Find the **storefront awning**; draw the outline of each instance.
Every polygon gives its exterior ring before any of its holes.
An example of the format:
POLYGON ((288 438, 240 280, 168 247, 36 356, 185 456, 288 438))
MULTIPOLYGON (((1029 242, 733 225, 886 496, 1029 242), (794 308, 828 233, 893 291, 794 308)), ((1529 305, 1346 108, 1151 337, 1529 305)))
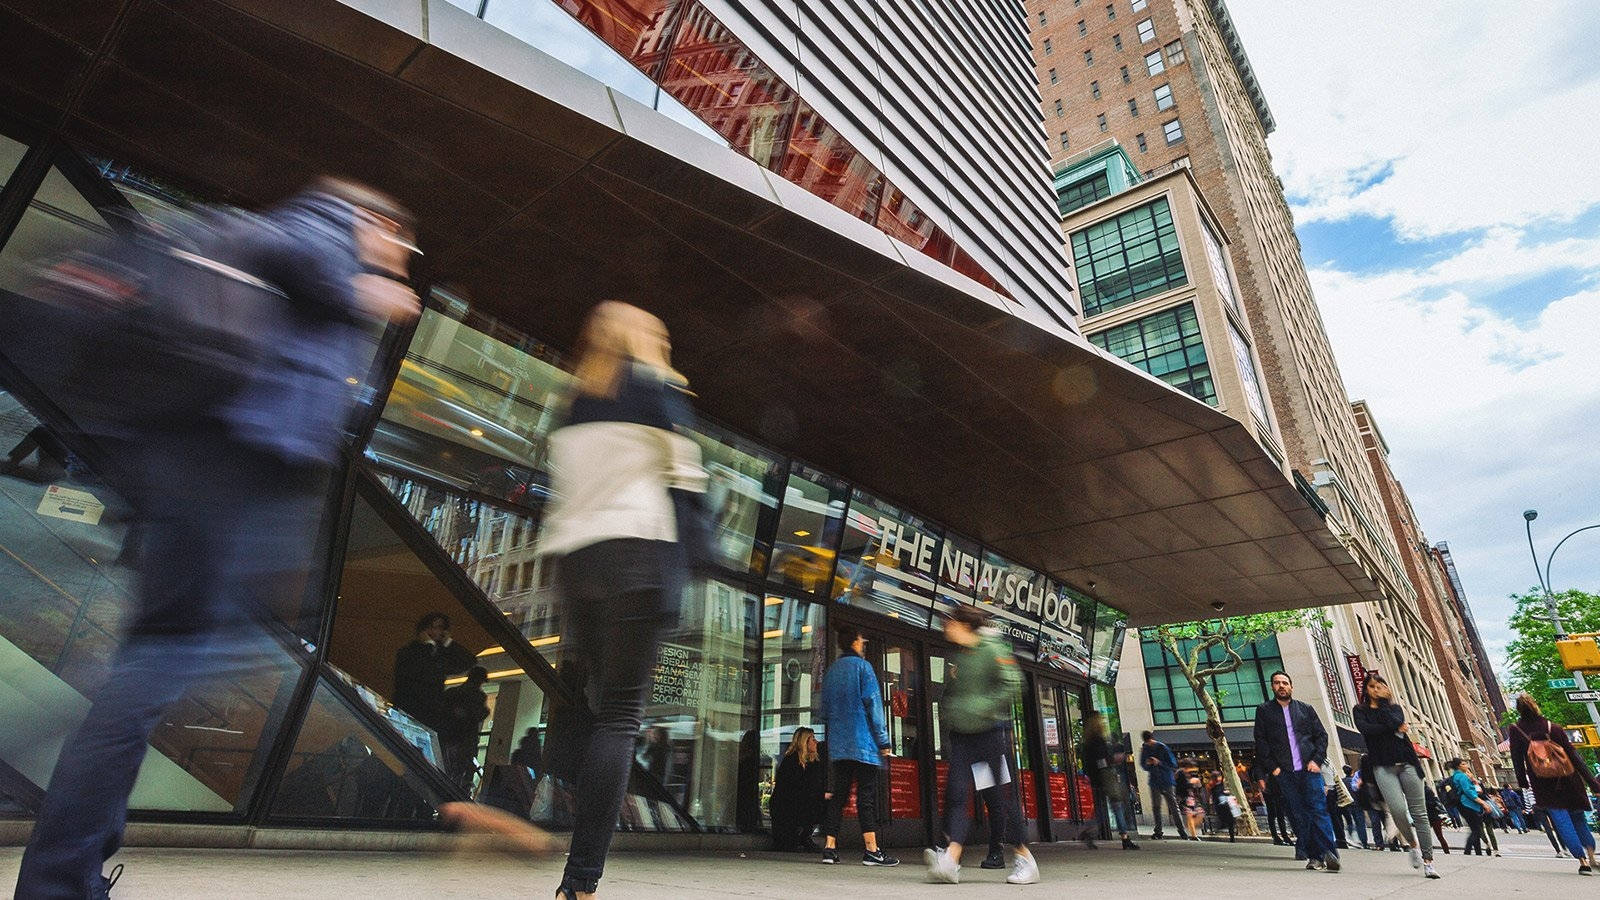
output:
POLYGON ((396 192, 421 216, 426 274, 529 332, 569 344, 585 311, 600 298, 627 298, 659 312, 673 330, 677 362, 692 379, 705 414, 847 478, 1128 612, 1134 625, 1248 612, 1375 599, 1377 589, 1304 498, 1239 423, 1066 333, 1041 309, 1062 298, 1002 298, 730 151, 529 48, 445 2, 390 4, 351 0, 175 0, 165 3, 24 5, 25 13, 0 13, 0 99, 39 122, 61 121, 90 147, 249 202, 268 201, 321 172, 349 173, 396 192))

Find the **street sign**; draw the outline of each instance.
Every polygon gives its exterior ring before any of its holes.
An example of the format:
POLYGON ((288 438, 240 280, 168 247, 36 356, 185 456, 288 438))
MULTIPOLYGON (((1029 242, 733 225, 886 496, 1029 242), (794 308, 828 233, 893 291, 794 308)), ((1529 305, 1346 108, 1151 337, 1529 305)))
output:
POLYGON ((1565 692, 1565 696, 1568 702, 1577 703, 1600 702, 1600 690, 1570 690, 1565 692))
POLYGON ((1568 690, 1577 688, 1576 679, 1572 677, 1567 677, 1563 678, 1552 678, 1548 680, 1548 685, 1550 689, 1557 690, 1568 690))

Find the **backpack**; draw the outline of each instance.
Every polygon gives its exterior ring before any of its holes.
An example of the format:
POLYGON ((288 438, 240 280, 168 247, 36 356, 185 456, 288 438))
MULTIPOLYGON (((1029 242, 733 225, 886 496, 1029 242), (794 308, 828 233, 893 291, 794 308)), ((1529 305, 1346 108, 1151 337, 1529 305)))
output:
POLYGON ((1441 782, 1439 794, 1440 800, 1446 809, 1459 809, 1461 805, 1459 789, 1451 779, 1447 778, 1441 782))
POLYGON ((261 238, 271 226, 261 217, 234 208, 220 207, 168 212, 146 219, 124 216, 113 233, 98 236, 76 249, 33 266, 25 293, 29 300, 27 325, 57 351, 28 374, 77 424, 90 430, 109 425, 115 430, 136 433, 194 422, 221 408, 245 388, 271 351, 265 340, 287 305, 285 292, 252 273, 261 238))
POLYGON ((1574 768, 1570 758, 1565 749, 1553 741, 1550 734, 1553 725, 1546 719, 1546 737, 1538 739, 1532 738, 1517 725, 1511 726, 1527 740, 1526 763, 1533 774, 1545 778, 1563 778, 1573 774, 1574 768))

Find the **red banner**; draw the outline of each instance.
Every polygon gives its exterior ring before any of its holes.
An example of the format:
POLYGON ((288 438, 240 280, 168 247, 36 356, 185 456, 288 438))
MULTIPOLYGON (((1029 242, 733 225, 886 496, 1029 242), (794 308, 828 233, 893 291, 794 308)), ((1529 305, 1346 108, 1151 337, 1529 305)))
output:
POLYGON ((920 784, 919 763, 915 760, 893 758, 889 759, 889 797, 891 814, 896 818, 920 818, 922 814, 922 805, 920 784))
POLYGON ((1345 655, 1358 703, 1365 702, 1363 691, 1363 685, 1367 671, 1364 667, 1358 655, 1347 654, 1345 655))

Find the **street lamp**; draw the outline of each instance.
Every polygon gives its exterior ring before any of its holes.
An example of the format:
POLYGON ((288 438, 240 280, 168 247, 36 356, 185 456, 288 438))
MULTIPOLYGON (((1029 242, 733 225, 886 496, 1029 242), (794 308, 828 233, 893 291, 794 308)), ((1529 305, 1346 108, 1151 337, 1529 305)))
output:
MULTIPOLYGON (((1549 575, 1554 555, 1567 540, 1580 533, 1593 529, 1600 529, 1600 523, 1579 528, 1566 535, 1553 548, 1541 570, 1531 533, 1531 524, 1538 516, 1538 510, 1528 509, 1523 514, 1530 549, 1540 586, 1543 591, 1548 613, 1554 627, 1555 637, 1558 641, 1568 636, 1560 618, 1549 575)), ((1600 727, 1600 710, 1592 700, 1585 704, 1593 724, 1600 727)), ((1588 684, 1582 671, 1574 671, 1573 676, 1578 689, 1588 691, 1588 684)))

